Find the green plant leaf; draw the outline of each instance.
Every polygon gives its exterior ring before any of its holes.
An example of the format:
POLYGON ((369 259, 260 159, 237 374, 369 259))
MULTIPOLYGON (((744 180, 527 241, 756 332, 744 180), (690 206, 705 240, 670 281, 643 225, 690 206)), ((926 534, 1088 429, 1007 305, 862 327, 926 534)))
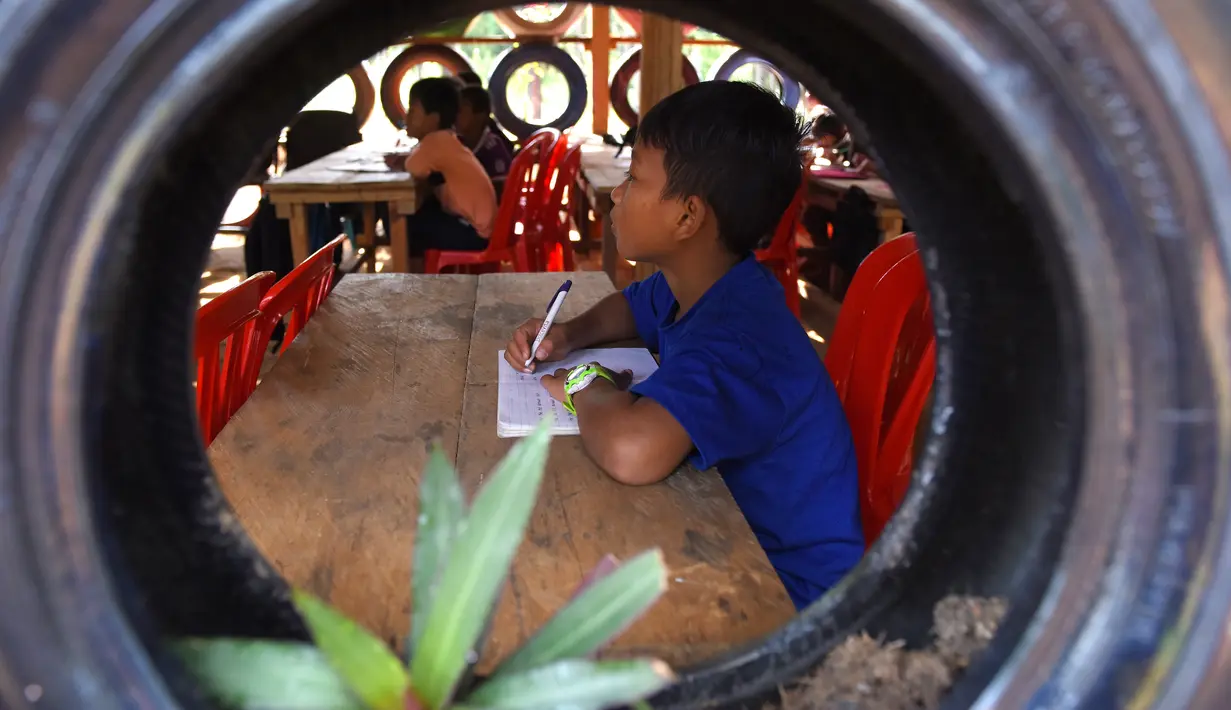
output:
POLYGON ((376 637, 331 607, 305 592, 296 589, 293 594, 294 603, 307 623, 317 645, 331 666, 370 710, 402 710, 409 681, 406 670, 396 656, 376 637))
POLYGON ((419 698, 432 710, 440 710, 446 705, 467 665, 477 657, 477 643, 523 536, 540 486, 550 440, 549 417, 526 438, 517 444, 497 467, 474 501, 464 529, 456 540, 437 588, 436 595, 411 665, 412 683, 419 698))
POLYGON ((552 618, 521 648, 497 669, 495 676, 523 671, 562 659, 584 657, 593 653, 624 630, 647 610, 667 588, 666 569, 660 550, 650 550, 639 555, 592 584, 552 618))
POLYGON ((575 659, 556 662, 550 665, 493 679, 480 687, 465 700, 465 706, 493 710, 544 710, 550 708, 566 708, 570 710, 594 710, 631 703, 653 694, 674 681, 674 676, 666 664, 656 660, 592 661, 575 659))
POLYGON ((438 446, 434 446, 422 480, 419 503, 419 516, 415 536, 412 573, 412 601, 411 634, 406 645, 407 659, 411 658, 421 638, 444 567, 453 546, 465 523, 465 507, 462 492, 454 469, 438 446))
POLYGON ((318 649, 310 644, 276 641, 261 641, 242 639, 202 639, 190 638, 171 642, 171 647, 208 695, 223 706, 235 710, 364 710, 363 706, 318 649))

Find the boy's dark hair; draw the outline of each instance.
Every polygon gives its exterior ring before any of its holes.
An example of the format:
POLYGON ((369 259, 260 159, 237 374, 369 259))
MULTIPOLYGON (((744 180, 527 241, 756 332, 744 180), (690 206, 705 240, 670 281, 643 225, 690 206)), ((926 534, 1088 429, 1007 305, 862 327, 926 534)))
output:
POLYGON ((457 84, 452 78, 442 77, 435 77, 418 80, 411 88, 409 94, 409 102, 419 102, 428 114, 439 114, 440 129, 449 129, 454 127, 459 107, 459 88, 457 84))
POLYGON ((460 95, 461 100, 467 103, 475 113, 483 116, 487 116, 491 114, 491 101, 489 92, 481 87, 472 85, 466 87, 461 90, 460 95))
POLYGON ((685 88, 660 101, 642 118, 637 131, 638 144, 663 151, 667 180, 663 199, 676 199, 695 196, 704 200, 716 216, 721 241, 733 254, 749 253, 770 236, 801 183, 803 166, 800 145, 805 129, 803 122, 773 94, 751 83, 708 80, 685 88))
POLYGON ((476 86, 482 88, 482 80, 477 73, 470 71, 463 71, 457 75, 457 79, 461 84, 464 87, 476 86))
POLYGON ((838 116, 831 112, 827 111, 817 116, 813 123, 812 131, 813 135, 819 137, 823 135, 827 135, 839 140, 843 138, 848 134, 848 130, 846 126, 838 116))

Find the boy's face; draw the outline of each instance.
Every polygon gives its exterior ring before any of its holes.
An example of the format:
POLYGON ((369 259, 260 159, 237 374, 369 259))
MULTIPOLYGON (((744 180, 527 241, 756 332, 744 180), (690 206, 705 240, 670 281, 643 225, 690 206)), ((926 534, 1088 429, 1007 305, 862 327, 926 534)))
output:
POLYGON ((459 133, 468 134, 475 132, 479 127, 479 122, 485 118, 480 116, 468 102, 463 99, 459 105, 456 121, 457 129, 459 133))
POLYGON ((412 100, 408 108, 406 119, 406 130, 409 137, 420 139, 429 133, 439 128, 439 114, 433 113, 428 115, 421 102, 412 100))
POLYGON ((612 193, 613 207, 610 216, 619 254, 626 259, 636 261, 655 261, 657 257, 670 252, 677 244, 682 229, 687 229, 685 207, 680 200, 662 198, 667 180, 662 150, 647 147, 638 142, 633 148, 628 176, 612 193))

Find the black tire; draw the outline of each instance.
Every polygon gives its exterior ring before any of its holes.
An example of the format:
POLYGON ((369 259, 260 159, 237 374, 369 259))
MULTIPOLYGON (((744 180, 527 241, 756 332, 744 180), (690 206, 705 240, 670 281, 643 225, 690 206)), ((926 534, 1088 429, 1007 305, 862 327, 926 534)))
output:
POLYGON ((733 53, 719 66, 714 75, 716 80, 730 80, 735 71, 749 64, 762 64, 775 74, 780 82, 782 89, 780 96, 782 103, 791 108, 796 108, 801 98, 802 88, 798 82, 788 76, 778 67, 745 49, 739 49, 733 53))
POLYGON ((542 42, 533 42, 520 45, 506 52, 493 70, 488 85, 492 103, 493 114, 501 126, 520 139, 524 139, 535 131, 546 126, 558 129, 562 131, 575 125, 584 114, 588 99, 588 82, 584 71, 568 53, 554 44, 542 42), (533 124, 516 115, 509 104, 507 94, 508 82, 516 71, 527 64, 539 62, 552 66, 561 72, 565 78, 569 91, 569 101, 563 113, 553 121, 543 124, 533 124))
POLYGON ((444 45, 423 44, 408 46, 391 62, 381 79, 380 92, 382 108, 391 123, 400 127, 406 116, 407 108, 401 93, 401 85, 406 74, 416 66, 430 62, 438 63, 454 76, 473 70, 466 59, 456 51, 444 45))
MULTIPOLYGON (((758 707, 804 675, 840 640, 861 629, 918 644, 927 636, 933 602, 950 591, 1005 595, 1011 609, 995 640, 952 689, 946 707, 1222 709, 1231 695, 1231 524, 1230 349, 1231 219, 1222 203, 1231 191, 1231 75, 1209 68, 1231 66, 1231 18, 1218 3, 992 3, 927 0, 870 3, 782 0, 747 3, 680 0, 652 7, 702 24, 753 48, 807 84, 868 135, 916 230, 932 285, 938 337, 935 419, 905 505, 865 560, 840 587, 768 639, 681 674, 654 707, 758 707)), ((409 28, 495 7, 497 0, 277 3, 252 0, 47 0, 2 6, 0 29, 0 571, 0 706, 12 709, 206 707, 160 640, 167 635, 212 634, 306 638, 281 581, 232 518, 203 454, 188 388, 190 324, 205 254, 230 194, 263 145, 325 84, 409 28)))
MULTIPOLYGON (((631 126, 637 123, 639 118, 638 111, 632 107, 629 92, 629 85, 635 73, 640 70, 641 58, 641 50, 639 49, 631 53, 621 64, 612 77, 609 93, 611 108, 625 125, 631 126)), ((700 79, 697 71, 687 56, 682 56, 682 73, 684 85, 692 85, 698 83, 700 79)))

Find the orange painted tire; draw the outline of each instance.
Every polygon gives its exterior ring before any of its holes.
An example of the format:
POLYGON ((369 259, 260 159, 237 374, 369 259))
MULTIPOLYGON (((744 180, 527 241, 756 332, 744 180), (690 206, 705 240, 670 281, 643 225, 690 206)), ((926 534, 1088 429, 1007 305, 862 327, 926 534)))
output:
POLYGON ((351 79, 355 92, 355 103, 352 112, 356 116, 357 125, 361 127, 368 121, 375 105, 376 95, 375 88, 372 81, 365 68, 360 64, 348 71, 347 76, 351 79))
POLYGON ((522 17, 512 8, 497 10, 493 13, 498 23, 507 31, 515 37, 549 37, 558 38, 572 26, 583 14, 585 7, 584 3, 566 3, 564 8, 560 15, 548 21, 541 23, 532 22, 522 17))
POLYGON ((414 67, 427 62, 434 62, 440 64, 450 73, 455 76, 464 72, 473 71, 467 60, 455 50, 442 45, 425 44, 409 46, 392 61, 381 79, 380 94, 383 111, 394 126, 401 127, 405 118, 407 108, 402 99, 400 88, 405 75, 414 67))
MULTIPOLYGON (((628 126, 634 125, 638 119, 638 112, 632 106, 628 91, 629 84, 634 74, 640 69, 642 51, 638 49, 628 56, 613 75, 609 93, 612 110, 628 126)), ((682 72, 685 86, 698 83, 700 79, 697 70, 685 55, 682 60, 682 72)))

